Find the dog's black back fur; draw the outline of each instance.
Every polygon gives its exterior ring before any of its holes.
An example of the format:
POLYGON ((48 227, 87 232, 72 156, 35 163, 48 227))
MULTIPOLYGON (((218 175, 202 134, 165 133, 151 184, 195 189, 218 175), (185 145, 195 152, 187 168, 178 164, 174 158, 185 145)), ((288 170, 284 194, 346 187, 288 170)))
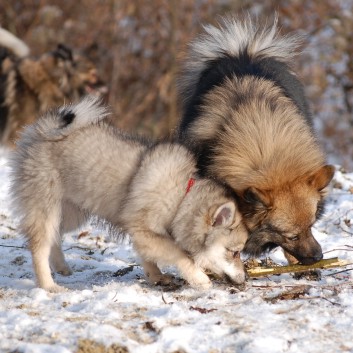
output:
POLYGON ((272 81, 283 90, 284 95, 291 99, 297 107, 300 112, 306 119, 311 126, 312 124, 312 118, 304 92, 302 85, 295 75, 291 73, 289 66, 285 63, 270 57, 251 57, 245 49, 236 57, 225 55, 216 60, 209 62, 207 68, 201 72, 199 81, 193 96, 189 99, 184 111, 181 123, 179 129, 179 137, 183 138, 183 134, 188 127, 201 114, 200 109, 202 105, 204 96, 215 87, 221 85, 226 78, 230 79, 235 76, 239 78, 247 76, 253 76, 272 81))

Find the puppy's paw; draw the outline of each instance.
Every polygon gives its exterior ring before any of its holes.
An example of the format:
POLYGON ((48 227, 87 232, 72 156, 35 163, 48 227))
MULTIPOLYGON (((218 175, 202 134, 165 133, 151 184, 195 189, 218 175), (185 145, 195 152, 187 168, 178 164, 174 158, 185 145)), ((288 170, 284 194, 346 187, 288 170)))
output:
POLYGON ((203 272, 200 270, 196 272, 191 276, 188 277, 187 280, 192 287, 196 289, 204 290, 209 289, 212 287, 212 283, 208 276, 203 272))
POLYGON ((69 266, 66 267, 61 269, 56 272, 64 276, 69 276, 73 274, 73 272, 69 266))
POLYGON ((61 293, 67 291, 68 289, 62 286, 60 286, 54 283, 53 285, 47 286, 41 286, 41 288, 42 288, 48 292, 53 293, 61 293))
POLYGON ((147 276, 148 280, 151 284, 162 285, 168 285, 173 282, 173 276, 166 274, 153 274, 155 275, 151 275, 147 276))
POLYGON ((54 271, 64 276, 68 276, 72 275, 73 272, 70 267, 66 262, 62 262, 58 263, 52 263, 51 265, 54 271))

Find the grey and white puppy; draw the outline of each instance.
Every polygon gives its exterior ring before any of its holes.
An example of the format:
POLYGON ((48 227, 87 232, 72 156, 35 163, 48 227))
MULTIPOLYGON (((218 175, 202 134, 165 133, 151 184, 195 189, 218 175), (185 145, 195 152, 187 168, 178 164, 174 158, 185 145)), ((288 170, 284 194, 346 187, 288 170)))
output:
POLYGON ((175 143, 162 143, 152 144, 125 134, 101 121, 109 113, 96 98, 87 97, 77 104, 65 106, 49 112, 24 131, 12 158, 12 191, 15 209, 20 217, 21 230, 27 238, 32 255, 34 268, 39 286, 49 291, 56 292, 64 289, 53 281, 50 268, 67 276, 72 272, 65 261, 61 246, 61 238, 64 233, 76 229, 87 220, 87 215, 95 215, 122 229, 131 235, 134 247, 141 258, 145 274, 151 282, 169 282, 170 276, 161 274, 159 266, 175 265, 184 279, 193 287, 208 288, 212 284, 202 269, 208 269, 219 275, 225 275, 238 284, 245 282, 245 273, 239 254, 247 239, 247 233, 230 191, 210 179, 195 179, 196 163, 192 154, 184 147, 175 143))

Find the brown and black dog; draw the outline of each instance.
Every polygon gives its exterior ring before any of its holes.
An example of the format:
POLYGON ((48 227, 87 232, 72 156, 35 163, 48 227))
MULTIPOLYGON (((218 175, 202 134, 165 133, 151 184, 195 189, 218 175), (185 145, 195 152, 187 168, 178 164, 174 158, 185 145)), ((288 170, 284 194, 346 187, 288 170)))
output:
POLYGON ((183 110, 183 116, 179 129, 179 138, 198 156, 198 166, 202 174, 215 178, 227 184, 236 192, 239 206, 250 234, 245 250, 249 254, 257 256, 277 246, 281 246, 290 262, 298 260, 304 264, 311 264, 323 258, 321 247, 312 235, 311 228, 322 213, 326 188, 334 175, 334 167, 325 164, 325 157, 314 136, 309 108, 300 82, 289 66, 300 40, 297 36, 278 36, 276 22, 271 27, 261 26, 247 18, 242 20, 234 19, 224 19, 221 27, 205 26, 205 33, 192 42, 179 84, 183 110))
POLYGON ((88 58, 82 55, 75 54, 66 46, 59 44, 55 50, 44 54, 37 58, 33 58, 26 54, 30 50, 18 52, 17 48, 21 41, 1 28, 0 35, 0 47, 3 43, 0 53, 0 143, 12 146, 18 136, 18 132, 26 125, 33 123, 39 115, 48 109, 69 102, 76 101, 87 93, 102 95, 106 94, 107 89, 98 76, 96 67, 88 58))

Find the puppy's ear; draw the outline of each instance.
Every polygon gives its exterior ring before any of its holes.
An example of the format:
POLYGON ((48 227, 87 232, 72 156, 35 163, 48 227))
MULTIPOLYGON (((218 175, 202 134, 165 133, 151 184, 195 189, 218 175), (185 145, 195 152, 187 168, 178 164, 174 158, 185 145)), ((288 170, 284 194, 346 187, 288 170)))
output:
POLYGON ((216 209, 212 216, 212 225, 213 227, 217 227, 221 226, 223 227, 227 227, 233 224, 236 210, 235 205, 233 202, 230 201, 223 204, 216 209))
POLYGON ((334 175, 335 169, 335 167, 331 165, 325 165, 312 175, 311 175, 308 180, 310 186, 311 185, 319 191, 323 190, 324 188, 328 186, 334 175))

